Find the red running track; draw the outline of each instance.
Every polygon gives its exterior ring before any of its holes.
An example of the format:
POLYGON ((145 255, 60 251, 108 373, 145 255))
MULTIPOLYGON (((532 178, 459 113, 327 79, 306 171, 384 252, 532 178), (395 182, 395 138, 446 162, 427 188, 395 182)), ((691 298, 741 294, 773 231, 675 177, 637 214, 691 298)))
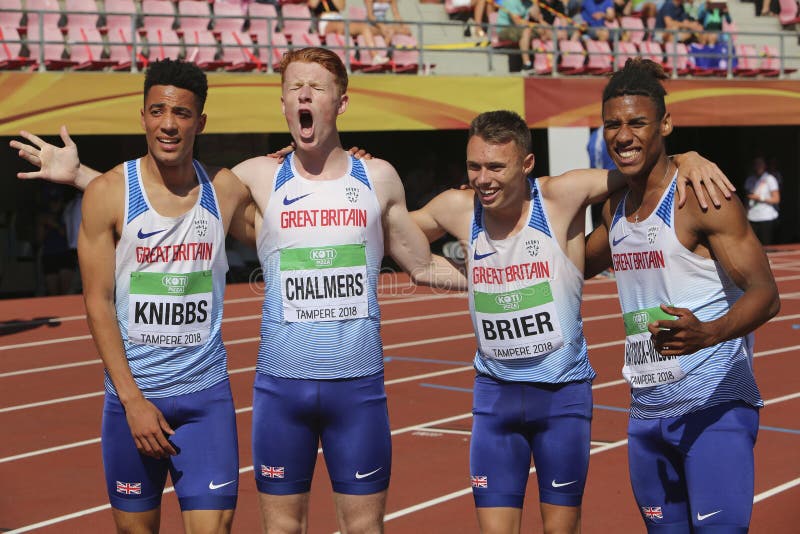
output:
MULTIPOLYGON (((88 332, 80 296, 0 301, 0 511, 0 531, 91 534, 113 532, 113 524, 105 493, 99 442, 102 401, 102 367, 88 332)), ((393 435, 394 459, 386 522, 386 533, 477 532, 468 474, 473 338, 464 296, 411 287, 401 278, 385 278, 381 301, 386 362, 386 381, 393 435)), ((782 297, 782 313, 757 332, 755 370, 766 406, 762 412, 756 455, 756 492, 751 533, 795 532, 800 520, 800 390, 800 250, 789 248, 769 254, 782 297)), ((627 478, 626 424, 629 392, 620 378, 623 331, 614 281, 597 279, 586 284, 583 311, 591 361, 598 375, 594 385, 593 449, 583 511, 583 532, 590 534, 645 532, 627 478)), ((240 497, 234 527, 236 534, 260 531, 250 449, 252 391, 261 297, 256 290, 243 284, 228 287, 223 333, 228 349, 232 388, 237 409, 241 462, 240 497)), ((321 455, 312 489, 310 533, 337 531, 330 486, 321 455)), ((531 474, 523 524, 523 532, 540 532, 535 473, 531 474)), ((162 508, 162 533, 182 532, 175 493, 166 493, 162 508)))

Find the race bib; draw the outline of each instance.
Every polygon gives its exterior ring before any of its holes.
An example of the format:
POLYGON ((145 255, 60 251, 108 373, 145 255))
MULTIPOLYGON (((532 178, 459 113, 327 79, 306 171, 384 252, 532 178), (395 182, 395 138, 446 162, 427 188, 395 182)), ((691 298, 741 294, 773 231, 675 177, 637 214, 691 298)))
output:
POLYGON ((625 351, 625 364, 622 371, 624 378, 632 388, 642 388, 675 382, 683 378, 686 373, 681 369, 677 356, 664 356, 655 349, 651 334, 648 329, 648 324, 658 320, 670 320, 676 318, 666 313, 659 307, 655 307, 623 314, 626 332, 625 351))
POLYGON ((361 244, 287 249, 281 251, 280 260, 281 283, 284 320, 290 322, 334 321, 368 317, 366 246, 361 244))
POLYGON ((128 314, 128 338, 131 343, 166 347, 191 346, 203 345, 208 340, 212 314, 212 302, 213 280, 211 270, 186 273, 165 273, 131 272, 128 314))
POLYGON ((483 293, 477 291, 473 292, 476 323, 481 354, 485 357, 505 360, 543 356, 563 346, 564 341, 549 281, 517 290, 500 293, 483 293))

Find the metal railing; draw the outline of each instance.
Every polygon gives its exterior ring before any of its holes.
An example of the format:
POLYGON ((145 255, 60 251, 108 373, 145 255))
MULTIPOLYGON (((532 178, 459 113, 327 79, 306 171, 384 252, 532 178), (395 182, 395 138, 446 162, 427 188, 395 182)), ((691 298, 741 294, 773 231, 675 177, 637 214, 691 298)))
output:
MULTIPOLYGON (((427 33, 449 28, 459 35, 464 27, 464 22, 394 21, 380 21, 384 25, 401 24, 414 30, 417 46, 408 49, 419 53, 420 73, 429 73, 430 58, 441 57, 443 62, 449 56, 460 54, 483 56, 486 62, 485 74, 496 74, 496 61, 500 58, 506 59, 510 56, 518 56, 523 53, 513 44, 503 47, 489 41, 481 43, 469 40, 446 44, 432 44, 426 37, 427 33)), ((772 59, 777 60, 777 77, 782 78, 795 70, 786 64, 800 65, 800 55, 787 55, 787 39, 798 40, 797 32, 779 31, 767 33, 737 31, 736 33, 716 31, 718 40, 729 43, 723 52, 696 51, 689 54, 688 58, 707 58, 724 63, 724 67, 717 68, 715 72, 731 79, 743 70, 734 66, 736 61, 763 59, 765 54, 756 51, 752 55, 737 56, 732 45, 734 39, 770 42, 778 51, 772 59)), ((169 15, 120 13, 111 11, 97 13, 103 15, 131 16, 130 42, 126 43, 111 35, 104 37, 102 42, 90 41, 68 44, 102 45, 106 51, 110 45, 130 47, 131 71, 137 71, 137 59, 155 45, 146 38, 142 26, 142 16, 153 17, 163 16, 172 20, 181 20, 189 18, 207 18, 200 15, 181 14, 169 15)), ((257 42, 239 47, 247 50, 251 56, 259 57, 258 50, 264 48, 268 52, 263 71, 273 71, 273 51, 285 48, 296 48, 298 43, 278 44, 274 38, 277 24, 295 20, 308 21, 310 30, 316 27, 313 19, 282 17, 248 17, 243 13, 245 20, 266 20, 267 35, 256 35, 257 42)), ((619 50, 619 44, 630 31, 642 31, 664 35, 672 34, 673 42, 682 30, 608 28, 612 70, 618 68, 619 58, 633 54, 619 50)), ((45 45, 52 44, 68 46, 66 40, 45 40, 44 15, 86 14, 83 12, 54 11, 28 11, 37 14, 39 54, 37 65, 40 70, 46 70, 45 45)), ((345 38, 343 45, 323 45, 341 52, 349 72, 353 70, 353 57, 358 53, 388 50, 380 47, 357 46, 345 38)), ((555 77, 563 75, 559 70, 563 57, 568 53, 560 49, 558 38, 550 42, 553 50, 543 51, 531 50, 531 54, 548 53, 552 69, 545 75, 555 77)), ((678 65, 685 56, 674 47, 671 51, 662 50, 663 64, 670 60, 672 77, 680 76, 678 65)), ((184 56, 190 55, 189 50, 201 47, 212 47, 220 53, 221 43, 189 43, 184 37, 180 45, 184 56)), ((574 32, 579 28, 570 26, 551 27, 533 26, 533 31, 574 32)), ((4 42, 25 45, 33 42, 28 34, 11 39, 4 35, 4 42)), ((350 23, 371 21, 343 17, 344 35, 350 35, 350 23)), ((609 52, 594 52, 583 48, 584 61, 596 55, 608 56, 609 52)), ((487 35, 498 35, 505 26, 489 25, 487 35)), ((236 19, 241 17, 212 15, 211 21, 227 18, 236 19)), ((8 48, 3 46, 0 50, 0 62, 8 53, 8 48)), ((649 56, 646 52, 638 51, 636 55, 649 56)), ((0 8, 0 12, 18 11, 0 8)))

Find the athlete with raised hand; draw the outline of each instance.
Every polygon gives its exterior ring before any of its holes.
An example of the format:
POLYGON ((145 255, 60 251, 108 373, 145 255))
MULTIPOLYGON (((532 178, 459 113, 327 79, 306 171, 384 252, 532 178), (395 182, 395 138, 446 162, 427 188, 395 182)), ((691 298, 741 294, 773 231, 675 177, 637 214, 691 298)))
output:
POLYGON ((609 153, 627 182, 627 189, 615 192, 603 207, 603 222, 587 242, 587 272, 597 272, 613 263, 625 325, 626 337, 623 375, 631 387, 628 452, 632 487, 648 532, 748 532, 754 493, 754 448, 762 400, 753 373, 753 330, 777 314, 781 303, 766 255, 748 223, 743 207, 736 198, 714 210, 706 210, 690 196, 683 205, 675 203, 675 169, 665 152, 665 138, 673 131, 672 119, 666 108, 662 83, 667 77, 661 66, 649 60, 633 59, 612 76, 603 93, 604 134, 609 153))
MULTIPOLYGON (((509 110, 482 113, 471 122, 467 152, 467 171, 471 190, 446 190, 412 216, 431 241, 447 232, 468 245, 469 306, 479 347, 474 359, 477 374, 474 387, 473 426, 470 453, 470 474, 480 528, 483 533, 507 533, 520 531, 525 492, 532 456, 536 466, 544 532, 573 534, 580 531, 580 509, 588 467, 592 410, 591 382, 596 375, 589 364, 580 311, 584 261, 584 209, 625 184, 619 173, 598 170, 574 170, 557 177, 529 178, 534 166, 530 130, 523 119, 509 110)), ((695 155, 676 156, 682 176, 691 178, 698 196, 702 195, 701 177, 717 183, 728 197, 728 182, 716 166, 695 155)), ((712 186, 709 191, 715 204, 719 203, 717 191, 712 186)))
POLYGON ((102 428, 102 450, 108 491, 118 532, 158 532, 160 523, 160 503, 168 472, 171 476, 183 515, 185 531, 191 533, 229 533, 237 500, 239 462, 235 415, 227 370, 227 359, 220 333, 227 262, 223 243, 229 229, 247 240, 246 228, 232 226, 232 220, 242 221, 251 197, 230 170, 209 168, 192 159, 194 140, 207 123, 203 110, 207 92, 206 75, 193 64, 165 60, 151 63, 146 73, 141 120, 148 146, 147 155, 124 163, 92 180, 85 193, 78 249, 89 326, 106 371, 106 390, 102 428))

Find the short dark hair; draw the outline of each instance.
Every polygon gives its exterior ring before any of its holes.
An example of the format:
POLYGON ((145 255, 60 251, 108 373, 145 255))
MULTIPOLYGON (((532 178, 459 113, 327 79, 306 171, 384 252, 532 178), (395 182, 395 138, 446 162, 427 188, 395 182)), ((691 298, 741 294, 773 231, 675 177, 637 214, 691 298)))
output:
POLYGON ((156 85, 173 86, 190 91, 198 98, 199 110, 202 114, 208 91, 207 76, 196 64, 182 61, 166 58, 158 61, 151 62, 147 68, 144 86, 144 97, 146 98, 150 88, 156 85))
POLYGON ((522 117, 513 111, 503 110, 483 112, 472 120, 469 130, 469 138, 477 136, 490 143, 503 144, 514 141, 525 154, 532 153, 532 140, 530 130, 522 117))
POLYGON ((658 118, 663 118, 666 112, 665 97, 667 93, 661 82, 668 78, 662 66, 650 59, 637 58, 628 58, 623 68, 612 75, 603 92, 603 104, 610 99, 630 95, 646 96, 652 100, 656 107, 658 118))

